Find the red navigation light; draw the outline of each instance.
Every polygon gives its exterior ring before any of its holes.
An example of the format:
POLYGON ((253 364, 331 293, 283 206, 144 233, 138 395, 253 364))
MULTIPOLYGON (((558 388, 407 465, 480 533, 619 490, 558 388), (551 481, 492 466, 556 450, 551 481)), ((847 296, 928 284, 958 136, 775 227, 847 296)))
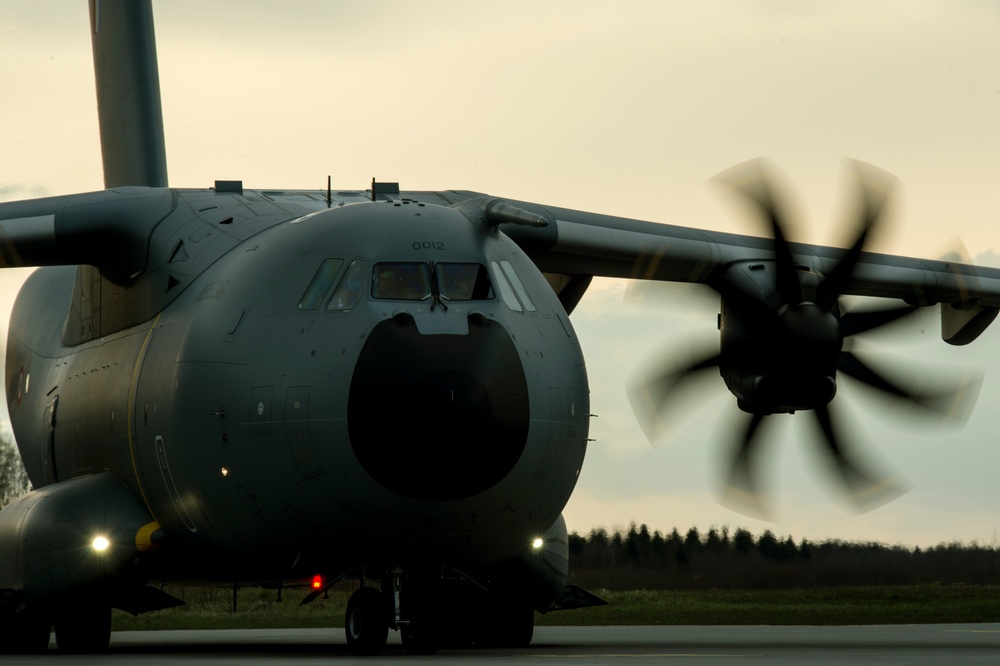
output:
POLYGON ((323 575, 316 574, 312 579, 311 587, 315 590, 318 590, 322 588, 324 583, 323 575))

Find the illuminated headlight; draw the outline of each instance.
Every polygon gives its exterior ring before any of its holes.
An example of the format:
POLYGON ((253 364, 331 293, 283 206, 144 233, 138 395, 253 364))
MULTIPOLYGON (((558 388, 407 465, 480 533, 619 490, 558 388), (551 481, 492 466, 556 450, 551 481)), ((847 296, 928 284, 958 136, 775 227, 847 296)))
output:
POLYGON ((532 544, 532 549, 537 551, 543 547, 544 543, 543 538, 535 538, 532 544))
POLYGON ((98 536, 93 539, 91 546, 96 552, 101 553, 107 551, 110 545, 110 541, 106 537, 102 536, 98 536))

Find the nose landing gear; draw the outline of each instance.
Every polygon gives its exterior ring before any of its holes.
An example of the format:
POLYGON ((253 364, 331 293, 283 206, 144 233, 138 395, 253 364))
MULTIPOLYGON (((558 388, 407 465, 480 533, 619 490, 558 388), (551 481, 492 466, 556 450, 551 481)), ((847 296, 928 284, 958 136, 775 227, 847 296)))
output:
POLYGON ((534 620, 534 611, 527 599, 517 599, 495 592, 489 592, 466 577, 456 579, 427 576, 407 577, 401 568, 396 567, 386 576, 380 590, 373 587, 363 587, 354 592, 349 600, 345 618, 345 633, 348 646, 356 655, 373 655, 381 653, 385 648, 389 629, 399 630, 403 647, 408 654, 433 655, 441 648, 466 648, 473 647, 508 648, 527 647, 531 640, 534 620))
POLYGON ((345 633, 348 646, 356 655, 373 655, 381 653, 386 646, 389 627, 400 631, 404 649, 410 654, 433 655, 439 650, 439 633, 429 601, 416 593, 415 588, 407 590, 407 600, 420 609, 415 618, 405 612, 401 602, 403 574, 402 569, 394 568, 381 590, 371 587, 363 587, 354 592, 349 599, 345 619, 345 633), (412 603, 418 600, 426 603, 412 603))

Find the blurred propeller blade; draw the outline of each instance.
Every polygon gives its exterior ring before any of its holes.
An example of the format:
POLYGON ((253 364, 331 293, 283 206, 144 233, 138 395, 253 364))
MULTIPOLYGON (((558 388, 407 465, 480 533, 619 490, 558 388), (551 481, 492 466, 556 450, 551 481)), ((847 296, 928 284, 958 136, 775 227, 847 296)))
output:
POLYGON ((629 311, 643 311, 664 309, 681 310, 700 316, 714 316, 719 310, 719 294, 704 283, 666 282, 638 279, 631 279, 626 284, 622 301, 629 311))
MULTIPOLYGON (((833 265, 823 259, 824 276, 818 278, 812 269, 800 271, 787 236, 790 228, 787 210, 763 160, 750 160, 721 174, 715 179, 738 193, 770 226, 773 266, 766 254, 766 246, 754 243, 760 254, 724 267, 710 277, 707 284, 722 297, 721 350, 675 370, 655 375, 653 379, 629 389, 629 399, 642 427, 650 441, 662 423, 662 414, 681 385, 707 368, 718 368, 740 409, 750 414, 745 430, 723 461, 724 502, 749 515, 764 516, 766 512, 755 474, 755 457, 760 458, 760 426, 768 414, 813 410, 820 428, 824 450, 829 454, 834 474, 860 510, 870 510, 895 498, 906 490, 897 482, 874 472, 878 466, 846 448, 831 415, 837 371, 919 409, 960 421, 970 414, 981 384, 982 375, 939 384, 932 392, 910 388, 915 384, 886 378, 849 349, 851 337, 884 327, 919 310, 910 304, 866 311, 842 312, 840 297, 849 291, 865 249, 883 221, 895 179, 887 173, 862 162, 852 162, 860 194, 853 242, 833 265), (773 275, 773 287, 763 275, 773 275)), ((959 278, 975 279, 971 268, 957 263, 952 268, 959 278)))
POLYGON ((943 390, 933 394, 921 393, 903 388, 887 379, 864 362, 854 352, 842 351, 838 359, 837 366, 838 370, 862 382, 889 395, 905 400, 908 404, 954 421, 963 422, 969 417, 977 399, 982 380, 982 374, 974 374, 963 379, 948 390, 943 390))
POLYGON ((776 201, 774 189, 766 172, 766 163, 761 159, 755 159, 736 166, 720 175, 719 180, 744 196, 752 202, 769 224, 772 236, 776 270, 775 289, 784 304, 797 304, 803 301, 803 294, 796 267, 785 233, 787 228, 786 219, 776 201))
POLYGON ((891 501, 907 491, 895 481, 887 477, 879 477, 863 469, 858 455, 849 455, 837 438, 828 406, 824 405, 813 410, 825 439, 826 446, 834 464, 835 474, 846 489, 849 496, 860 512, 870 511, 891 501))
POLYGON ((754 438, 765 416, 761 414, 752 414, 748 420, 742 439, 735 448, 728 464, 728 471, 723 491, 722 503, 730 508, 755 517, 766 518, 768 513, 764 499, 758 492, 754 474, 755 461, 754 438))
POLYGON ((658 435, 663 426, 663 414, 671 397, 684 382, 703 371, 719 367, 720 354, 715 354, 693 362, 686 366, 672 371, 667 371, 657 374, 650 379, 636 383, 628 387, 627 394, 634 413, 650 444, 655 443, 658 435))
POLYGON ((918 308, 911 306, 903 306, 876 310, 848 312, 841 316, 840 323, 842 337, 848 337, 869 331, 890 323, 915 312, 918 308))
POLYGON ((850 351, 842 351, 838 359, 837 366, 838 370, 872 387, 894 396, 905 399, 912 400, 917 404, 921 404, 916 396, 892 383, 877 373, 850 351))
POLYGON ((850 248, 820 284, 817 289, 816 303, 825 310, 830 310, 847 288, 858 261, 871 232, 878 223, 888 197, 892 177, 874 167, 858 162, 853 162, 861 190, 862 204, 857 237, 850 248))

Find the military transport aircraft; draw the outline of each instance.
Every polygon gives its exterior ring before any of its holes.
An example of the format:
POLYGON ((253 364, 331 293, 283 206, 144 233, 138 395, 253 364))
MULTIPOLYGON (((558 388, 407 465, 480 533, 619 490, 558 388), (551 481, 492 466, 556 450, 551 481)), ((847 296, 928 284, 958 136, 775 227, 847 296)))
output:
POLYGON ((3 261, 9 266, 41 266, 22 287, 9 324, 5 385, 12 426, 34 489, 0 511, 0 651, 44 651, 53 627, 60 651, 89 652, 108 648, 112 607, 138 614, 179 604, 149 581, 186 581, 231 587, 254 585, 309 588, 304 604, 340 580, 359 580, 346 614, 346 640, 359 655, 381 652, 391 627, 411 653, 430 653, 445 645, 525 645, 532 639, 533 613, 597 602, 567 582, 568 546, 562 511, 573 490, 587 449, 590 406, 584 360, 569 317, 594 276, 703 283, 721 295, 719 352, 657 379, 633 396, 649 422, 691 372, 718 371, 749 421, 731 468, 733 486, 754 493, 749 459, 757 428, 767 414, 812 411, 851 494, 879 492, 881 480, 845 455, 830 412, 839 372, 933 410, 947 396, 914 394, 886 379, 845 347, 845 340, 933 304, 940 306, 944 341, 969 344, 993 321, 1000 307, 1000 270, 864 252, 868 233, 878 220, 892 179, 861 164, 862 202, 856 238, 849 250, 788 243, 783 210, 759 162, 749 163, 724 176, 770 223, 770 239, 711 232, 576 211, 463 191, 414 192, 374 180, 368 190, 249 190, 234 180, 205 189, 168 188, 150 2, 92 0, 91 18, 106 191, 0 204, 3 261), (878 297, 891 303, 877 312, 845 312, 842 295, 878 297))

